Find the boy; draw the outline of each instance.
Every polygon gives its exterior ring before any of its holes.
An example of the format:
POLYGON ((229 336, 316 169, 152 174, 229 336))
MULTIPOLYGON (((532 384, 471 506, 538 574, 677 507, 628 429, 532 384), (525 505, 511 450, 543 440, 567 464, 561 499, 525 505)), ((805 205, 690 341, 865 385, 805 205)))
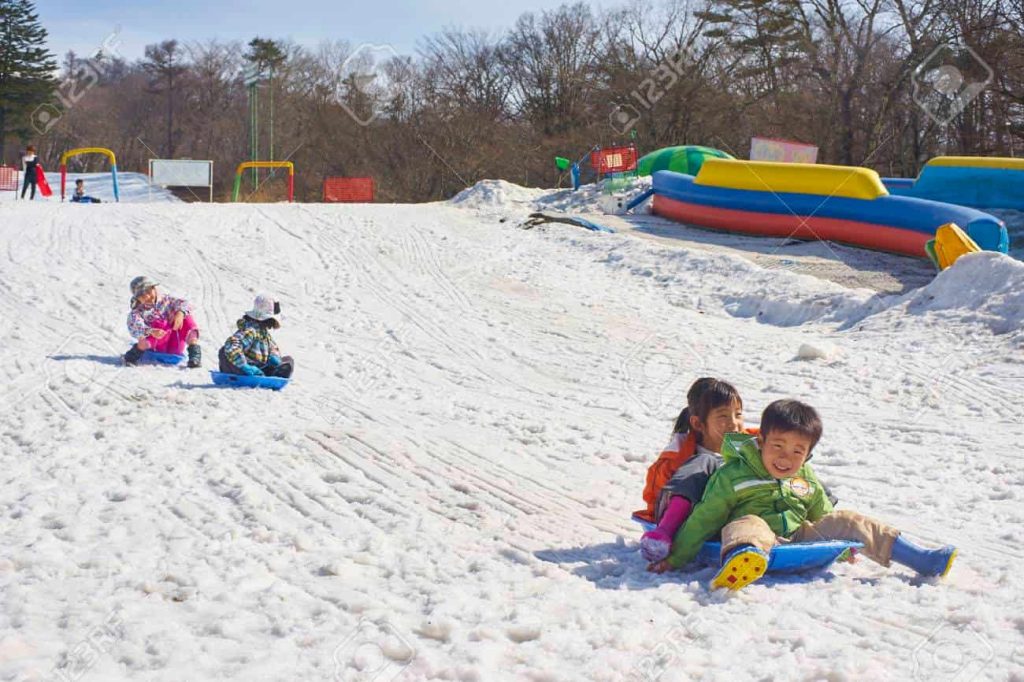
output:
POLYGON ((75 190, 70 201, 77 203, 101 203, 100 199, 91 197, 86 194, 84 188, 84 180, 80 178, 75 180, 75 190))
POLYGON ((736 591, 764 575, 771 549, 780 542, 804 542, 822 540, 849 540, 864 543, 863 555, 886 567, 894 560, 926 576, 946 576, 957 552, 949 545, 936 549, 924 549, 905 539, 897 529, 852 511, 835 511, 810 466, 806 464, 823 431, 820 418, 814 408, 794 400, 778 400, 763 412, 759 436, 727 434, 722 451, 726 464, 713 475, 702 498, 674 540, 670 557, 651 568, 657 572, 680 568, 697 556, 702 544, 721 530, 723 565, 712 582, 712 589, 726 587, 736 591))

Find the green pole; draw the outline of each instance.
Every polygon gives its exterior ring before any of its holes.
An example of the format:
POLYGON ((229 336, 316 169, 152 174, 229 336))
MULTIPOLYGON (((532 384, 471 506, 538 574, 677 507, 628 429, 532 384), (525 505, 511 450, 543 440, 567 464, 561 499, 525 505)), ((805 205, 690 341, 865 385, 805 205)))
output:
POLYGON ((270 99, 270 120, 269 143, 269 160, 274 161, 274 84, 273 80, 274 74, 273 65, 271 65, 269 75, 270 99))
POLYGON ((237 173, 234 181, 233 194, 233 202, 237 202, 239 197, 240 192, 240 188, 242 177, 242 173, 237 173))
MULTIPOLYGON (((258 82, 253 84, 253 126, 252 124, 253 133, 251 157, 252 162, 258 160, 258 105, 258 82)), ((252 168, 252 174, 253 192, 256 192, 258 188, 258 169, 252 168)))

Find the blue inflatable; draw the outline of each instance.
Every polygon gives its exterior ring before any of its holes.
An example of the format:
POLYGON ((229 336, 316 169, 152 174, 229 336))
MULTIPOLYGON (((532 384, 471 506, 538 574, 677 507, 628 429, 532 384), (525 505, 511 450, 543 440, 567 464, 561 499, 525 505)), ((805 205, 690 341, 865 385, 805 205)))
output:
MULTIPOLYGON (((800 572, 827 567, 837 560, 848 557, 852 551, 863 547, 863 543, 847 541, 822 541, 809 543, 794 543, 779 545, 771 550, 767 572, 772 573, 800 572)), ((721 544, 717 542, 706 542, 698 556, 699 560, 717 566, 721 565, 721 544)), ((654 524, 633 517, 634 521, 640 524, 646 530, 654 529, 654 524)))
POLYGON ((896 178, 883 178, 883 182, 890 194, 945 202, 980 209, 1005 209, 1024 210, 1024 159, 989 157, 935 157, 924 166, 916 179, 896 178))
POLYGON ((285 387, 291 379, 278 377, 240 375, 211 371, 210 373, 214 384, 219 385, 240 387, 263 388, 274 390, 279 390, 285 387))
POLYGON ((180 364, 187 357, 184 355, 163 353, 147 350, 144 355, 144 358, 149 359, 161 364, 174 365, 180 364))
POLYGON ((739 189, 709 185, 692 176, 659 170, 653 177, 654 213, 680 222, 748 234, 801 239, 825 239, 863 247, 925 258, 925 243, 934 237, 937 227, 955 221, 983 249, 1006 253, 1010 245, 1004 221, 977 209, 907 196, 882 195, 872 200, 799 192, 739 189))

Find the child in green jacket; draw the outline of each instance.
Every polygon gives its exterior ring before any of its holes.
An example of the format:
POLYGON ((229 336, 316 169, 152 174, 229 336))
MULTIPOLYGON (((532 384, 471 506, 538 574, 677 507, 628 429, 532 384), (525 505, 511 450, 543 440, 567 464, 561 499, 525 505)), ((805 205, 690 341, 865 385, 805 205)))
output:
POLYGON ((905 539, 899 530, 858 513, 845 510, 836 512, 807 461, 821 436, 822 423, 814 408, 794 400, 781 400, 770 404, 761 417, 760 435, 727 434, 721 453, 726 462, 711 478, 701 500, 674 539, 670 557, 651 568, 657 572, 680 568, 695 558, 703 544, 721 530, 723 566, 712 581, 712 588, 740 589, 764 575, 771 549, 780 543, 826 540, 844 540, 862 542, 865 556, 886 567, 893 561, 908 566, 924 576, 944 576, 949 572, 957 552, 952 545, 927 550, 905 539))

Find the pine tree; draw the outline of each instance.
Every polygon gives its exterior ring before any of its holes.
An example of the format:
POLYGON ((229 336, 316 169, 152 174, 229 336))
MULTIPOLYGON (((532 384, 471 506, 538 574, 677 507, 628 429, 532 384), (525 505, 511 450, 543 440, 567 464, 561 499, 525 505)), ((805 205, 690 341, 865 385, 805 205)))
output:
POLYGON ((143 68, 152 78, 147 92, 154 94, 165 94, 167 106, 167 137, 165 150, 166 158, 174 158, 174 105, 177 98, 177 90, 181 85, 181 81, 188 71, 187 66, 183 64, 183 56, 177 40, 168 40, 161 43, 145 46, 145 60, 142 64, 143 68))
MULTIPOLYGON (((53 56, 45 47, 47 32, 39 22, 33 3, 28 0, 0 0, 0 160, 4 160, 4 143, 9 132, 24 141, 32 135, 32 117, 37 108, 48 103, 56 87, 54 72, 57 66, 53 56)), ((41 134, 45 129, 35 131, 41 134)))

